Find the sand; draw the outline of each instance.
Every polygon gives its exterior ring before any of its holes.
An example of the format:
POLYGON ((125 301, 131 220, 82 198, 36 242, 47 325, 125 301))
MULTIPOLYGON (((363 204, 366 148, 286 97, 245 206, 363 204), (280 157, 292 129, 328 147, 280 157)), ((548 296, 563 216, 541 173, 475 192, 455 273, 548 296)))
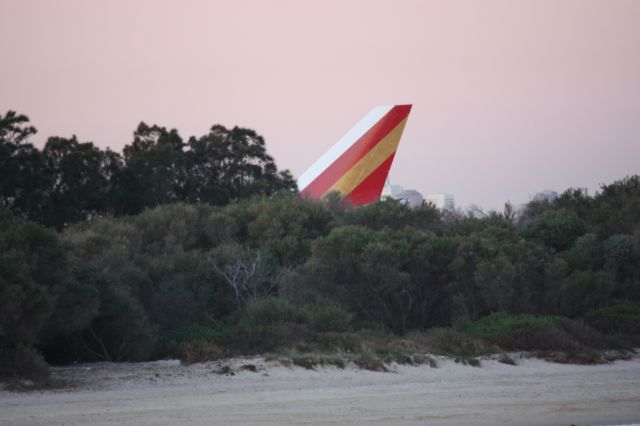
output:
POLYGON ((246 358, 184 366, 175 360, 132 364, 89 364, 54 369, 54 378, 74 385, 64 389, 22 393, 0 391, 0 425, 217 425, 240 424, 253 425, 324 424, 347 425, 557 425, 603 425, 640 423, 640 357, 629 360, 591 366, 555 364, 536 359, 518 359, 518 366, 502 364, 494 360, 483 360, 481 368, 457 364, 450 360, 438 358, 438 368, 391 365, 391 371, 385 373, 360 370, 350 367, 343 370, 332 367, 308 370, 297 367, 284 367, 260 358, 246 358), (218 375, 224 365, 230 366, 235 375, 218 375), (246 364, 256 366, 256 371, 240 370, 246 364))

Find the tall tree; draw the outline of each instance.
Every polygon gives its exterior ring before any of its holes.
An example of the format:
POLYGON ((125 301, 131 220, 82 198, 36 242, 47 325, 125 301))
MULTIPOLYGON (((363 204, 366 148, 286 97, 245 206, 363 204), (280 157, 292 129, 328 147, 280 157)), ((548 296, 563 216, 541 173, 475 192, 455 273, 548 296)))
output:
POLYGON ((42 223, 60 229, 72 223, 93 218, 110 210, 110 199, 112 195, 111 183, 114 176, 119 170, 121 166, 120 156, 109 150, 103 151, 96 147, 90 142, 80 143, 74 134, 71 138, 53 137, 49 138, 43 150, 49 184, 46 207, 46 216, 42 218, 42 223))
POLYGON ((236 127, 229 129, 221 125, 213 125, 208 134, 199 138, 191 137, 188 142, 188 159, 189 171, 186 184, 185 201, 194 202, 209 202, 215 204, 225 204, 232 200, 259 194, 269 195, 282 190, 295 191, 295 182, 288 171, 279 172, 272 157, 267 153, 263 137, 257 134, 254 130, 236 127))
POLYGON ((145 208, 183 200, 182 191, 184 184, 186 170, 184 164, 183 140, 175 129, 168 130, 156 125, 150 126, 142 121, 134 132, 134 141, 125 147, 123 151, 126 168, 117 177, 118 197, 115 208, 118 214, 132 214, 140 212, 145 208))
POLYGON ((4 116, 0 115, 0 205, 4 205, 14 211, 37 221, 42 221, 46 189, 48 183, 43 156, 27 139, 38 131, 29 124, 28 117, 10 110, 4 116))

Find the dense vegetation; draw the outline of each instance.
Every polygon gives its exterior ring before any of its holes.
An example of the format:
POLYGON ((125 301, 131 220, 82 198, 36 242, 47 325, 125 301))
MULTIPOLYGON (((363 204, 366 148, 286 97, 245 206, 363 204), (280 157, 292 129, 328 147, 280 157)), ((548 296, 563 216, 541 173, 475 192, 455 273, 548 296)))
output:
MULTIPOLYGON (((123 157, 71 139, 50 138, 42 153, 25 142, 34 131, 24 117, 9 113, 0 119, 0 169, 3 200, 0 210, 0 377, 33 376, 47 370, 41 353, 50 364, 100 360, 121 361, 177 356, 188 362, 239 354, 292 351, 301 366, 310 361, 299 354, 332 351, 360 354, 356 362, 378 368, 373 352, 392 354, 427 347, 440 352, 471 355, 494 350, 590 350, 637 346, 640 332, 640 176, 632 176, 605 186, 594 197, 570 188, 553 202, 531 202, 516 216, 510 206, 481 218, 441 213, 428 204, 414 209, 392 200, 354 209, 341 204, 333 197, 319 203, 298 198, 289 173, 279 173, 254 131, 214 126, 210 134, 184 145, 175 131, 141 124, 123 157)), ((341 362, 331 357, 315 362, 341 362)))

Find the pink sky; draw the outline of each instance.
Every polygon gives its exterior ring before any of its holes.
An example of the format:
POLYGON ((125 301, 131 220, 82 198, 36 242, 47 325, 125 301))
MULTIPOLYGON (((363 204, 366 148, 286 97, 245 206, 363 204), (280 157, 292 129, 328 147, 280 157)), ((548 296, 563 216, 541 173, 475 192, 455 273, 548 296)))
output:
POLYGON ((626 175, 640 173, 640 1, 533 0, 475 1, 325 1, 194 1, 0 0, 0 112, 13 109, 28 115, 40 132, 33 140, 40 147, 48 136, 76 134, 80 139, 120 151, 140 120, 178 129, 183 137, 205 134, 212 123, 252 127, 265 136, 268 148, 281 168, 288 168, 297 177, 376 104, 413 103, 414 107, 390 174, 392 182, 427 193, 452 192, 459 206, 475 202, 486 208, 500 208, 505 201, 525 202, 538 190, 585 186, 591 190, 626 175))

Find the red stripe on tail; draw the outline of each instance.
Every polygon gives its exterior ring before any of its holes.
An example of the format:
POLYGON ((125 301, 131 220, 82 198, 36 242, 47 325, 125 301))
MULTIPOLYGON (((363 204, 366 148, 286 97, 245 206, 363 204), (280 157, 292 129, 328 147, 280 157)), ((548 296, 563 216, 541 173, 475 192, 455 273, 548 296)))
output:
POLYGON ((411 105, 396 105, 388 113, 375 124, 357 141, 342 154, 335 162, 330 165, 302 191, 301 195, 313 198, 318 198, 323 196, 327 190, 345 174, 349 170, 365 155, 374 147, 410 113, 411 109, 411 105))
POLYGON ((345 199, 349 201, 352 205, 362 205, 374 202, 380 197, 382 191, 391 166, 395 155, 394 153, 387 159, 358 185, 345 199))

